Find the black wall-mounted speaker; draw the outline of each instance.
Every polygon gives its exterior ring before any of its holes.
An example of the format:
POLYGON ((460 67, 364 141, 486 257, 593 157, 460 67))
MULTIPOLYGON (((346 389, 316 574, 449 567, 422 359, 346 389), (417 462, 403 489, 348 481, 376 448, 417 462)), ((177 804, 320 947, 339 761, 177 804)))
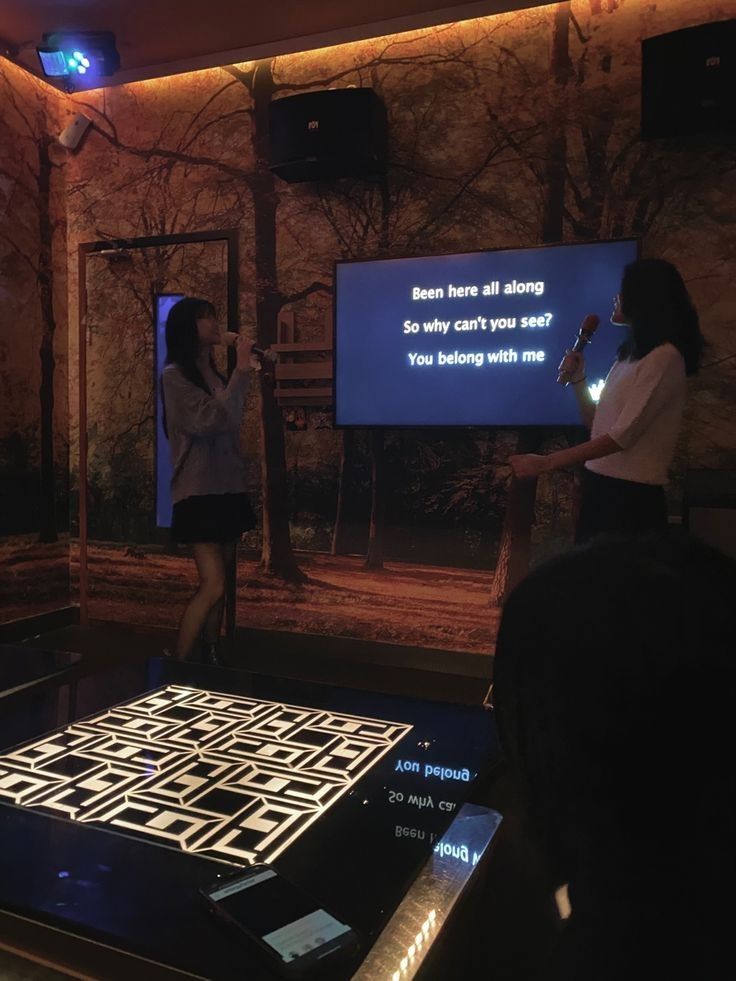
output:
POLYGON ((642 42, 642 137, 646 139, 688 136, 703 133, 736 132, 736 19, 704 24, 647 39, 642 42))
POLYGON ((269 107, 270 170, 288 182, 299 182, 348 177, 363 177, 385 173, 387 157, 387 119, 385 106, 372 88, 345 88, 292 95, 273 101, 269 107))

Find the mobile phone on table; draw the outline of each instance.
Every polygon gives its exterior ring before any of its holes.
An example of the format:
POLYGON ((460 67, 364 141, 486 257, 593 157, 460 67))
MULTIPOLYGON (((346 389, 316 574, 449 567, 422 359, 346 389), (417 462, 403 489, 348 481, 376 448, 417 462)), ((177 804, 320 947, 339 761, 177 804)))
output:
POLYGON ((347 924, 343 923, 323 908, 305 892, 267 864, 251 866, 246 872, 225 878, 201 891, 216 914, 241 931, 267 955, 275 969, 287 978, 304 978, 325 971, 328 966, 337 964, 355 954, 359 949, 358 936, 347 924))

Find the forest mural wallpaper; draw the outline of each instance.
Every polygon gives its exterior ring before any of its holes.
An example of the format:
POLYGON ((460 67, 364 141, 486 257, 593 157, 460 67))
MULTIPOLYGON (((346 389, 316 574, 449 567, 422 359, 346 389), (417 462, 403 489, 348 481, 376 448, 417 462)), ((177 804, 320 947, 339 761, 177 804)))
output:
MULTIPOLYGON (((239 313, 242 329, 263 346, 287 340, 323 349, 311 358, 330 359, 333 263, 336 259, 415 255, 627 237, 640 237, 643 255, 667 257, 680 267, 696 302, 709 344, 705 366, 692 387, 670 495, 671 512, 677 515, 683 474, 693 467, 736 467, 736 424, 732 410, 736 376, 736 156, 733 147, 707 141, 644 143, 639 138, 641 38, 734 15, 729 2, 577 0, 425 30, 64 97, 0 60, 0 85, 15 101, 0 108, 0 290, 3 296, 2 380, 3 555, 17 570, 26 559, 52 563, 52 548, 75 573, 79 358, 77 331, 77 245, 232 229, 239 234, 239 313), (372 86, 388 109, 390 166, 385 178, 287 185, 268 171, 267 109, 272 98, 346 85, 372 86), (78 155, 56 157, 48 134, 58 132, 71 112, 84 112, 94 123, 78 155), (51 466, 58 539, 71 527, 71 546, 50 540, 51 466), (17 175, 8 145, 21 138, 29 159, 17 175), (42 352, 55 351, 51 378, 42 352)), ((492 650, 499 602, 512 575, 512 539, 530 518, 532 563, 571 544, 575 488, 573 475, 560 473, 540 478, 534 501, 510 503, 507 456, 518 449, 580 439, 580 432, 498 432, 486 430, 351 432, 332 429, 329 404, 284 407, 266 379, 249 394, 242 436, 261 525, 243 541, 238 583, 239 624, 486 654, 492 650)), ((178 291, 207 295, 226 314, 226 257, 221 243, 138 247, 87 260, 86 380, 88 400, 89 613, 95 618, 173 626, 192 579, 190 563, 155 526, 154 296, 178 291)), ((1 596, 4 619, 35 611, 26 579, 4 570, 1 596)), ((59 606, 69 601, 68 581, 54 580, 59 606)))
POLYGON ((22 70, 0 58, 0 619, 7 620, 69 605, 69 402, 66 255, 66 204, 63 165, 65 153, 55 140, 66 116, 68 100, 22 70))

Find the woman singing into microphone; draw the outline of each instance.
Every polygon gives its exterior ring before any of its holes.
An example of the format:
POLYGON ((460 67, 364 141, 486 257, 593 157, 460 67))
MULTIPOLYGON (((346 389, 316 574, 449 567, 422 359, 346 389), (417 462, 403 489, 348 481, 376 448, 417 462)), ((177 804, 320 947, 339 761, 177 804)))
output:
POLYGON ((203 659, 215 664, 224 608, 226 570, 235 566, 237 541, 242 533, 254 527, 255 521, 246 491, 244 462, 239 452, 239 432, 249 380, 249 369, 258 367, 250 342, 236 335, 224 333, 218 324, 212 303, 187 296, 172 307, 166 322, 167 357, 162 377, 164 428, 169 441, 172 465, 171 489, 173 505, 172 534, 175 541, 192 545, 200 586, 185 608, 179 628, 175 656, 187 660, 199 640, 203 659), (232 341, 236 344, 236 366, 228 382, 217 370, 212 353, 215 345, 232 341))
POLYGON ((576 535, 578 544, 602 533, 637 535, 666 528, 667 518, 664 488, 680 428, 686 392, 686 377, 697 372, 703 346, 698 317, 680 274, 673 265, 663 260, 650 259, 633 262, 625 268, 620 292, 616 297, 610 323, 628 327, 628 334, 608 375, 597 408, 587 390, 583 354, 568 353, 562 368, 577 397, 583 422, 590 430, 590 439, 582 444, 546 455, 529 454, 512 456, 509 461, 516 478, 529 478, 584 462, 581 508, 576 535))

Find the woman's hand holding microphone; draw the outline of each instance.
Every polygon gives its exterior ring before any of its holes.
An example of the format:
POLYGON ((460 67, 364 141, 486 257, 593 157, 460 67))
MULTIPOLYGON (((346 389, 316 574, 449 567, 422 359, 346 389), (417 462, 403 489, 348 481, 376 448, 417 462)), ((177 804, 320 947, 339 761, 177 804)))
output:
POLYGON ((222 341, 225 345, 234 347, 236 351, 236 371, 245 372, 250 368, 260 371, 263 366, 263 360, 275 361, 275 356, 269 351, 256 353, 254 343, 241 334, 231 331, 227 331, 222 333, 222 341))
POLYGON ((563 385, 576 384, 585 380, 586 376, 584 354, 567 349, 563 358, 558 368, 558 383, 563 385))

